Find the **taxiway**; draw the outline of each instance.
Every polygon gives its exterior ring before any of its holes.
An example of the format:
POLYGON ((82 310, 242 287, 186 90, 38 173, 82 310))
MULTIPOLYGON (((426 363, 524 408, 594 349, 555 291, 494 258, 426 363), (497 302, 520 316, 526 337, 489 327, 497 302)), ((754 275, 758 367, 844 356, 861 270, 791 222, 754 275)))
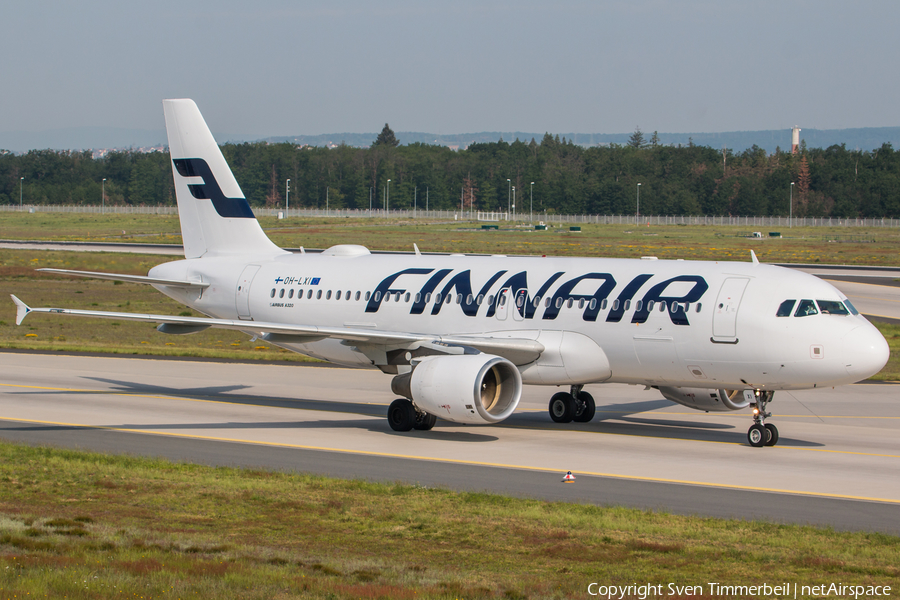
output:
POLYGON ((588 424, 554 424, 546 413, 547 400, 555 388, 527 387, 518 413, 497 427, 463 426, 440 421, 433 431, 398 434, 390 429, 384 416, 391 399, 389 377, 373 370, 327 367, 50 355, 3 352, 0 356, 0 439, 144 455, 210 464, 269 468, 500 493, 548 499, 630 506, 687 514, 760 519, 900 534, 900 386, 874 383, 798 392, 778 392, 770 407, 782 436, 777 447, 751 448, 746 441, 749 413, 702 413, 671 404, 654 391, 627 385, 587 386, 599 403, 595 420, 588 424), (576 473, 575 484, 560 483, 567 469, 576 473))

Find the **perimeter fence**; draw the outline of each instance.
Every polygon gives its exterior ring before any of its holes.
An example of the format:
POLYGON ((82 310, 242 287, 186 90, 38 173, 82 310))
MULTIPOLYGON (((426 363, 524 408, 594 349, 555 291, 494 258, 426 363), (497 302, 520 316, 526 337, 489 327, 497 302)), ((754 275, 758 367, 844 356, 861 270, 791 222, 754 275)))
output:
MULTIPOLYGON (((476 222, 480 220, 506 221, 512 226, 518 224, 611 224, 627 226, 694 225, 736 226, 761 228, 816 227, 876 227, 893 228, 900 227, 900 218, 887 217, 878 218, 798 217, 772 216, 736 216, 594 215, 526 214, 510 215, 506 213, 486 213, 474 211, 422 210, 396 209, 388 210, 332 209, 292 209, 252 208, 256 216, 289 218, 346 218, 413 219, 476 222), (485 214, 490 214, 491 219, 485 219, 485 214)), ((177 215, 176 206, 93 206, 75 205, 71 206, 49 205, 0 205, 0 212, 28 212, 32 213, 51 212, 97 214, 105 213, 119 214, 177 215)))

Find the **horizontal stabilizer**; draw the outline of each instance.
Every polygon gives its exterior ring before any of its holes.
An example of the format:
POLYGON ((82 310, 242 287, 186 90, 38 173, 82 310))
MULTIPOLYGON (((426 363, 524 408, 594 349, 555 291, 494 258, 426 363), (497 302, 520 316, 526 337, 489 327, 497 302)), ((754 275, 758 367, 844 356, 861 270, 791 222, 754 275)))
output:
POLYGON ((173 280, 143 276, 109 273, 85 271, 45 268, 41 268, 36 271, 68 275, 79 277, 135 283, 157 285, 162 285, 172 287, 197 288, 208 288, 209 282, 173 280))

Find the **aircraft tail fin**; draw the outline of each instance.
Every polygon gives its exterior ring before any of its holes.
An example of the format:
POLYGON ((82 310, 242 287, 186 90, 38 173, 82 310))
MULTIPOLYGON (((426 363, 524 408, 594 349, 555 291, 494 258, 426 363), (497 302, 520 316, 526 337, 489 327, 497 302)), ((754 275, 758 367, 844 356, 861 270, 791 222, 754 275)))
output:
POLYGON ((163 101, 165 118, 185 254, 186 258, 226 255, 279 253, 284 252, 271 242, 262 230, 196 104, 191 99, 170 99, 163 101))

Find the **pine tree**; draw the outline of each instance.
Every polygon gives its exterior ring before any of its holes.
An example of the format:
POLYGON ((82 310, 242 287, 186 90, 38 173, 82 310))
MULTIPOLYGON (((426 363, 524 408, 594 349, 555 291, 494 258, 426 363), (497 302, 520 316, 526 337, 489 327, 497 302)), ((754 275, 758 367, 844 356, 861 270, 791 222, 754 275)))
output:
POLYGON ((281 198, 279 191, 279 184, 276 175, 275 164, 272 165, 271 186, 271 193, 266 196, 266 206, 269 208, 279 207, 281 198))
POLYGON ((386 123, 383 129, 376 139, 373 145, 377 146, 380 145, 384 145, 392 147, 397 147, 399 143, 389 125, 386 123))
POLYGON ((646 144, 643 134, 640 127, 636 127, 635 131, 630 137, 627 145, 636 148, 643 148, 646 144))

